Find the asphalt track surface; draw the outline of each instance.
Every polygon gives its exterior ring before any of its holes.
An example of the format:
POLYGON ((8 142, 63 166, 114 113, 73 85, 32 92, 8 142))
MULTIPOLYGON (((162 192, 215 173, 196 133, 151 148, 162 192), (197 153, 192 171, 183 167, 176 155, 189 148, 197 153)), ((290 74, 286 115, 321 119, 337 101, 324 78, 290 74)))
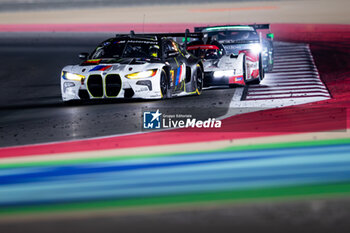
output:
POLYGON ((66 65, 79 63, 78 54, 85 51, 92 51, 96 44, 114 34, 89 34, 81 35, 52 33, 42 34, 5 34, 0 40, 1 65, 6 68, 0 70, 0 79, 2 83, 0 90, 0 147, 60 141, 65 141, 95 137, 101 137, 110 135, 134 133, 142 131, 142 111, 159 109, 162 113, 175 114, 189 114, 198 119, 218 118, 226 113, 235 89, 224 88, 204 91, 201 96, 191 96, 158 101, 140 100, 122 100, 90 101, 68 107, 61 101, 60 90, 60 71, 66 65))

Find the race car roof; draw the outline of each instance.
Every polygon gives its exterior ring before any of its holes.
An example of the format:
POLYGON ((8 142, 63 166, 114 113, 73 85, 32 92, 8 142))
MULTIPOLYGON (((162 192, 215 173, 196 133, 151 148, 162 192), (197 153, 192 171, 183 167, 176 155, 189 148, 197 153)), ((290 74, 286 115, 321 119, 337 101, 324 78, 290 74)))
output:
POLYGON ((203 34, 198 32, 192 33, 187 29, 185 33, 149 33, 135 34, 134 30, 129 33, 131 34, 117 34, 116 37, 123 37, 135 39, 142 39, 149 40, 153 39, 154 40, 158 40, 162 38, 173 37, 178 37, 197 38, 202 38, 203 36, 203 34))

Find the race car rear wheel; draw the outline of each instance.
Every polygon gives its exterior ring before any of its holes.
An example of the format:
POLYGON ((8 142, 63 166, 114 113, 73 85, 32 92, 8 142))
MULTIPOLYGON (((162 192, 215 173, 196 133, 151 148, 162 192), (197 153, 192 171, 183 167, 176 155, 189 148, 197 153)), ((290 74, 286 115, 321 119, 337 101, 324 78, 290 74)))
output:
POLYGON ((262 81, 264 78, 265 74, 263 66, 261 54, 259 57, 259 81, 262 81))
POLYGON ((169 87, 167 75, 165 70, 163 69, 162 68, 160 79, 160 86, 161 98, 164 99, 168 97, 169 95, 169 90, 168 86, 169 87))
POLYGON ((204 75, 201 67, 198 63, 196 67, 195 77, 196 91, 197 95, 200 95, 202 93, 203 87, 203 81, 204 77, 203 77, 204 75))

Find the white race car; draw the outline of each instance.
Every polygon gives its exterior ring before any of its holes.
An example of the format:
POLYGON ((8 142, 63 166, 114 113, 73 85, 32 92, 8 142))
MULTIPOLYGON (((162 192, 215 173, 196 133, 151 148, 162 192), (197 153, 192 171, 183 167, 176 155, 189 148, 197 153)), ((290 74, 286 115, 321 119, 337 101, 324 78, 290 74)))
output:
POLYGON ((61 75, 61 91, 63 101, 87 99, 118 98, 137 98, 154 99, 169 98, 173 96, 189 95, 193 94, 200 95, 202 91, 203 83, 203 65, 201 60, 191 55, 174 41, 171 37, 191 36, 196 37, 196 33, 189 34, 185 33, 161 34, 139 34, 135 35, 133 32, 129 35, 118 35, 101 43, 90 55, 86 53, 82 53, 78 56, 84 60, 80 65, 70 65, 63 68, 61 75))
MULTIPOLYGON (((203 50, 198 52, 203 59, 205 75, 204 83, 206 86, 219 85, 227 85, 236 84, 245 85, 251 83, 259 83, 264 77, 265 71, 271 71, 273 63, 273 48, 271 39, 264 39, 261 34, 256 30, 269 29, 269 24, 256 24, 252 25, 229 25, 200 27, 196 27, 194 31, 203 33, 203 39, 191 42, 188 47, 189 51, 198 49, 203 50)), ((266 38, 270 38, 274 35, 269 33, 266 38)))
POLYGON ((231 85, 238 84, 245 85, 245 81, 247 80, 247 66, 246 55, 243 53, 238 54, 240 55, 227 54, 223 46, 215 41, 210 44, 204 44, 200 41, 193 41, 187 46, 187 50, 194 55, 198 57, 202 58, 205 73, 204 80, 204 86, 227 85, 231 85))

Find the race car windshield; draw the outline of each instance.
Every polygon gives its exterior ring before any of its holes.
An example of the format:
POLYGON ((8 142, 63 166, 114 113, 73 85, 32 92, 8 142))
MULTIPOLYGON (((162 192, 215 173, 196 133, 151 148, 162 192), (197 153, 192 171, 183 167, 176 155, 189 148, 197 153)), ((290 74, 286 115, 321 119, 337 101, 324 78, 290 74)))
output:
POLYGON ((159 47, 156 41, 136 40, 138 41, 131 40, 127 41, 126 40, 122 41, 106 42, 101 46, 97 47, 91 56, 91 59, 110 58, 159 58, 159 47))
POLYGON ((215 40, 220 41, 228 41, 232 43, 245 43, 258 42, 259 40, 259 36, 257 32, 255 31, 232 31, 229 30, 225 31, 220 31, 208 32, 208 37, 210 37, 215 40))

